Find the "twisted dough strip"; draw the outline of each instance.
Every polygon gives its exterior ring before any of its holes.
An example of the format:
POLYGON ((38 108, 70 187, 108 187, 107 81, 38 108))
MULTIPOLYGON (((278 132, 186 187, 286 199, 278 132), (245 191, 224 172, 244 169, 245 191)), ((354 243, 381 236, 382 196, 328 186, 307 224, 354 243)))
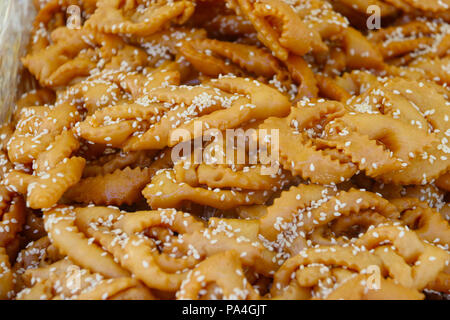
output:
MULTIPOLYGON (((392 222, 392 221, 373 210, 365 210, 346 216, 341 216, 332 221, 332 225, 327 225, 327 224, 316 227, 308 237, 312 244, 323 246, 337 244, 342 245, 346 245, 359 235, 369 228, 372 227, 392 222)), ((336 213, 340 215, 340 212, 336 213)))
MULTIPOLYGON (((151 35, 143 37, 137 37, 131 36, 131 41, 138 44, 145 49, 149 57, 151 65, 156 65, 166 60, 172 62, 171 58, 175 57, 180 66, 185 64, 180 59, 179 50, 184 40, 185 41, 207 38, 207 32, 203 29, 199 29, 196 27, 191 28, 177 27, 172 27, 168 29, 160 31, 151 35)), ((181 68, 184 72, 181 73, 183 81, 192 76, 190 66, 181 68)))
POLYGON ((184 235, 178 239, 175 239, 172 244, 178 251, 187 252, 193 251, 197 257, 204 258, 229 250, 234 250, 239 254, 242 264, 254 271, 265 276, 270 276, 277 270, 278 266, 274 253, 267 249, 258 237, 258 223, 256 220, 250 221, 246 221, 238 219, 223 219, 211 218, 208 222, 208 228, 195 231, 184 235))
POLYGON ((287 60, 284 62, 292 78, 299 86, 297 91, 296 100, 298 100, 304 97, 313 98, 317 97, 318 93, 317 82, 314 74, 307 62, 301 57, 296 55, 290 54, 287 60))
MULTIPOLYGON (((440 111, 439 115, 434 115, 434 112, 428 102, 422 101, 410 94, 413 90, 408 88, 412 88, 424 94, 425 83, 397 78, 389 80, 382 80, 380 84, 368 74, 364 73, 357 73, 353 72, 352 74, 343 76, 352 79, 351 81, 362 89, 362 81, 366 81, 370 82, 370 86, 363 92, 360 95, 349 101, 351 107, 356 111, 362 113, 376 114, 380 113, 391 116, 392 118, 401 120, 418 128, 426 132, 432 132, 434 127, 445 125, 442 118, 446 116, 440 111)), ((435 99, 435 101, 438 105, 443 103, 443 100, 435 99)), ((352 91, 358 91, 358 88, 348 88, 352 91)), ((435 91, 438 88, 434 87, 435 91)))
POLYGON ((109 279, 99 284, 94 288, 90 288, 84 292, 80 293, 74 300, 156 300, 156 297, 152 294, 150 290, 145 287, 140 283, 136 280, 132 278, 119 278, 111 280, 109 279))
POLYGON ((2 151, 0 151, 0 179, 4 179, 7 173, 13 169, 13 164, 10 162, 8 157, 6 153, 2 151))
MULTIPOLYGON (((412 70, 422 71, 421 74, 425 73, 425 78, 436 82, 442 85, 448 85, 450 82, 450 73, 446 69, 450 62, 450 57, 445 57, 443 58, 419 58, 412 62, 409 66, 412 70)), ((447 36, 450 43, 450 34, 447 36)))
POLYGON ((86 290, 73 298, 76 300, 156 300, 156 297, 152 294, 150 290, 145 287, 136 280, 132 278, 119 278, 114 280, 109 279, 102 282, 95 287, 86 290))
POLYGON ((70 129, 79 119, 79 114, 75 107, 66 103, 52 107, 46 107, 42 106, 25 108, 21 110, 21 116, 16 126, 14 133, 8 143, 8 156, 11 161, 26 164, 30 163, 46 150, 56 137, 64 131, 70 129))
POLYGON ((219 287, 215 291, 219 291, 222 299, 231 300, 241 299, 244 300, 249 299, 254 300, 260 297, 245 277, 238 254, 234 251, 226 251, 207 258, 190 271, 176 295, 178 299, 186 299, 191 300, 198 299, 201 292, 208 284, 214 283, 219 287), (215 268, 220 264, 221 268, 215 268))
POLYGON ((292 180, 291 176, 285 173, 269 175, 262 174, 263 170, 262 165, 243 166, 243 168, 232 167, 225 165, 211 165, 203 163, 196 165, 190 164, 188 168, 185 162, 178 162, 174 167, 177 182, 178 181, 187 183, 193 187, 200 185, 205 185, 209 188, 240 188, 250 190, 271 190, 281 188, 292 180))
POLYGON ((124 81, 120 75, 117 80, 120 80, 121 82, 126 81, 126 86, 131 88, 133 97, 139 98, 145 96, 148 92, 154 88, 158 87, 162 87, 170 85, 179 85, 182 71, 182 69, 177 62, 168 62, 164 63, 161 63, 160 66, 154 69, 146 68, 142 74, 138 73, 132 76, 128 73, 124 81))
MULTIPOLYGON (((252 81, 249 79, 230 76, 231 77, 222 77, 218 79, 212 79, 208 84, 229 94, 249 96, 250 104, 243 107, 237 104, 232 106, 227 110, 219 111, 209 117, 201 117, 197 120, 205 122, 205 127, 210 128, 218 128, 220 131, 228 128, 234 128, 247 122, 252 121, 265 119, 271 116, 286 116, 289 112, 290 104, 288 99, 277 90, 257 81, 252 81), (231 122, 233 125, 227 125, 227 122, 231 122), (239 118, 238 122, 232 118, 239 118), (213 116, 217 116, 217 119, 213 119, 213 116)), ((189 124, 179 127, 189 130, 194 137, 193 124, 189 124)))
POLYGON ((26 107, 34 106, 51 105, 55 103, 56 96, 54 91, 50 89, 44 88, 34 89, 23 94, 16 102, 16 108, 13 115, 12 119, 12 123, 15 125, 20 117, 21 110, 26 107))
POLYGON ((325 63, 323 70, 323 73, 328 76, 339 76, 343 72, 344 72, 347 66, 347 56, 343 49, 342 44, 340 45, 331 46, 329 51, 328 58, 325 63))
POLYGON ((148 184, 142 192, 150 207, 154 209, 159 208, 179 208, 184 202, 188 200, 198 204, 205 205, 224 210, 231 209, 241 205, 262 204, 267 200, 271 193, 267 191, 245 191, 212 189, 206 189, 199 187, 192 187, 185 183, 176 181, 174 170, 161 170, 155 174, 150 184, 148 184))
POLYGON ((402 197, 409 198, 415 198, 423 202, 429 207, 436 211, 440 211, 445 204, 444 200, 445 198, 445 192, 444 192, 432 184, 428 184, 430 185, 410 186, 403 187, 400 194, 395 196, 391 196, 391 198, 398 198, 402 197))
POLYGON ((176 129, 181 123, 221 108, 226 108, 238 98, 216 89, 202 86, 171 86, 154 89, 138 103, 115 106, 99 110, 92 116, 88 118, 79 125, 79 134, 86 139, 92 141, 122 148, 127 151, 131 150, 154 149, 162 149, 167 145, 170 132, 176 129), (106 123, 100 127, 101 122, 106 123))
POLYGON ((397 184, 424 184, 438 177, 447 171, 450 164, 448 140, 446 134, 448 127, 448 120, 450 117, 450 112, 445 97, 441 94, 433 87, 413 81, 397 78, 391 81, 392 88, 398 91, 400 95, 412 102, 418 109, 429 125, 428 129, 431 134, 435 135, 437 139, 427 146, 419 156, 413 158, 408 166, 391 174, 384 175, 380 178, 385 182, 391 182, 397 184))
POLYGON ((341 33, 345 32, 345 30, 349 25, 347 18, 334 10, 333 6, 329 2, 322 0, 292 0, 287 2, 296 13, 310 29, 318 30, 317 31, 323 39, 331 40, 332 41, 339 37, 341 33))
POLYGON ((120 151, 113 154, 105 155, 89 162, 86 165, 83 172, 83 177, 91 177, 101 175, 105 175, 113 172, 119 169, 123 169, 127 167, 146 167, 150 165, 153 159, 156 155, 156 151, 148 151, 124 152, 120 151))
MULTIPOLYGON (((368 13, 367 9, 371 5, 375 5, 379 8, 381 17, 384 18, 399 16, 402 12, 410 17, 414 17, 423 19, 425 17, 436 20, 440 19, 448 21, 448 12, 449 4, 447 0, 444 1, 434 0, 424 2, 416 0, 386 0, 382 1, 374 0, 333 0, 336 10, 346 15, 354 23, 359 22, 358 25, 365 25, 368 13), (355 15, 361 15, 362 13, 365 17, 352 17, 355 15), (355 18, 359 18, 355 22, 355 18)), ((411 19, 406 19, 404 20, 408 21, 411 19)))
POLYGON ((315 204, 320 204, 331 196, 335 194, 332 189, 322 186, 313 184, 309 185, 303 184, 297 187, 293 186, 287 191, 282 192, 280 197, 274 200, 273 204, 267 208, 267 213, 260 218, 260 233, 267 239, 271 241, 276 240, 280 231, 280 222, 287 224, 293 221, 296 213, 309 207, 315 204))
POLYGON ((186 234, 203 228, 203 224, 189 215, 173 210, 145 211, 132 212, 122 216, 118 210, 100 207, 77 209, 77 218, 81 228, 86 233, 93 237, 118 259, 123 266, 132 271, 135 276, 151 288, 168 291, 176 291, 186 275, 186 271, 197 263, 199 258, 195 255, 176 258, 159 252, 154 241, 148 238, 143 234, 144 230, 155 227, 164 227, 180 234, 186 234))
POLYGON ((90 115, 100 108, 110 105, 114 105, 124 103, 128 101, 132 98, 130 93, 126 91, 122 86, 110 81, 108 71, 108 77, 104 76, 104 71, 102 75, 90 76, 82 81, 71 86, 63 92, 58 94, 58 101, 65 102, 71 102, 76 101, 78 106, 82 109, 87 111, 87 114, 90 115))
POLYGON ((429 284, 426 289, 433 290, 431 291, 439 292, 447 294, 450 290, 450 274, 442 272, 441 272, 433 282, 434 283, 429 284))
POLYGON ((425 2, 414 0, 388 0, 386 1, 406 12, 410 12, 415 9, 419 9, 423 13, 432 12, 434 17, 438 12, 446 12, 450 6, 450 2, 447 0, 440 1, 436 0, 433 0, 425 2))
POLYGON ((17 295, 17 299, 32 299, 34 295, 36 299, 44 299, 37 294, 42 293, 48 299, 54 299, 56 295, 67 296, 67 298, 72 295, 70 291, 72 289, 75 293, 82 288, 70 288, 70 286, 75 286, 79 285, 85 287, 88 285, 86 281, 101 281, 103 277, 99 273, 95 279, 89 279, 89 271, 85 269, 81 269, 66 257, 62 257, 61 259, 50 264, 27 269, 21 276, 21 280, 25 286, 17 295), (80 271, 77 275, 74 273, 80 271), (59 287, 56 286, 58 282, 59 287))
POLYGON ((412 125, 421 130, 426 132, 428 128, 426 119, 422 113, 407 99, 400 95, 396 89, 391 89, 391 81, 389 80, 381 84, 374 84, 364 92, 358 96, 352 97, 349 101, 350 107, 357 112, 361 113, 378 114, 380 113, 402 121, 412 125))
POLYGON ((369 189, 373 192, 381 195, 388 200, 402 197, 409 198, 416 198, 422 202, 426 203, 430 208, 433 208, 438 211, 442 209, 445 204, 444 202, 445 192, 444 192, 432 184, 422 185, 399 186, 392 184, 386 184, 379 182, 367 183, 367 179, 365 183, 364 181, 357 182, 358 186, 369 189))
MULTIPOLYGON (((326 146, 333 148, 349 159, 360 170, 364 170, 367 175, 373 177, 400 168, 401 165, 398 159, 394 158, 391 151, 384 149, 382 145, 378 144, 376 139, 370 139, 369 137, 358 132, 347 131, 347 128, 343 128, 339 126, 340 122, 337 122, 337 124, 333 123, 325 128, 331 130, 326 133, 325 139, 318 140, 326 146)), ((380 117, 379 122, 384 120, 380 117)), ((381 128, 379 132, 384 132, 381 128)))
POLYGON ((0 247, 0 300, 5 300, 11 297, 12 293, 14 290, 14 279, 9 260, 9 256, 6 254, 6 250, 2 247, 0 247))
POLYGON ((282 1, 268 0, 255 1, 249 0, 236 0, 234 1, 229 1, 230 7, 242 14, 250 21, 257 32, 258 39, 271 50, 276 57, 283 61, 287 59, 290 52, 302 56, 311 50, 318 51, 326 51, 326 46, 322 41, 319 33, 314 29, 308 27, 296 13, 292 7, 282 1), (269 19, 273 19, 279 27, 275 28, 269 23, 269 19))
POLYGON ((22 198, 14 193, 9 191, 5 186, 0 186, 0 247, 5 247, 17 238, 19 232, 21 232, 26 219, 25 204, 22 198))
POLYGON ((285 118, 270 118, 258 127, 265 130, 275 129, 279 130, 279 152, 280 162, 284 169, 289 170, 294 175, 298 175, 305 179, 309 179, 315 183, 337 183, 349 178, 355 174, 356 168, 353 164, 341 159, 333 154, 327 153, 314 145, 309 135, 310 131, 325 121, 330 121, 335 118, 341 116, 344 112, 344 107, 337 102, 328 101, 312 106, 303 106, 299 104, 296 108, 292 108, 289 116, 285 118))
POLYGON ((394 199, 390 200, 398 209, 401 213, 401 219, 410 229, 415 231, 418 236, 423 239, 435 244, 440 244, 447 247, 450 247, 450 227, 448 222, 440 214, 429 207, 424 203, 414 198, 408 198, 404 197, 402 198, 394 199))
MULTIPOLYGON (((89 41, 96 39, 96 34, 92 33, 85 29, 71 29, 64 27, 54 30, 51 35, 52 44, 39 50, 30 53, 22 59, 24 66, 37 78, 41 85, 49 87, 56 87, 68 84, 75 77, 89 75, 90 70, 96 67, 95 56, 95 51, 88 49, 91 47, 89 41)), ((103 40, 108 41, 108 45, 111 45, 112 39, 105 36, 103 40)))
POLYGON ((346 67, 353 69, 383 69, 383 60, 384 56, 378 51, 376 47, 369 42, 364 35, 354 28, 349 27, 344 30, 342 37, 343 46, 345 51, 345 57, 346 67))
POLYGON ((369 34, 368 39, 374 43, 385 58, 392 58, 387 62, 395 64, 406 64, 417 57, 427 57, 432 58, 444 55, 448 47, 448 32, 446 24, 433 21, 427 21, 413 20, 399 25, 389 27, 375 31, 369 34))
POLYGON ((57 300, 61 299, 100 300, 114 299, 115 296, 121 296, 124 292, 134 289, 138 289, 140 294, 139 299, 152 299, 153 297, 149 290, 144 288, 137 280, 125 277, 110 279, 106 279, 101 275, 96 273, 92 273, 88 270, 80 268, 67 259, 63 259, 48 266, 26 271, 23 277, 26 283, 31 287, 25 289, 18 293, 18 299, 22 300, 35 299, 48 299, 57 300))
POLYGON ((64 256, 59 253, 55 246, 52 245, 47 235, 35 241, 29 242, 25 248, 19 252, 12 269, 15 275, 14 291, 14 295, 23 290, 27 286, 22 276, 28 269, 32 269, 47 266, 64 258, 64 256))
POLYGON ((423 35, 421 34, 427 35, 433 33, 435 30, 433 23, 428 23, 424 21, 414 20, 401 25, 396 25, 384 28, 371 32, 367 37, 374 42, 378 43, 389 39, 393 34, 398 33, 402 34, 406 37, 413 35, 423 35))
POLYGON ((118 169, 111 173, 82 179, 76 184, 70 188, 65 192, 64 197, 67 201, 71 201, 88 204, 93 203, 97 205, 114 205, 119 206, 125 204, 130 205, 137 202, 141 197, 141 190, 150 182, 152 175, 152 171, 148 168, 142 169, 138 167, 133 169, 127 167, 124 169, 118 169))
MULTIPOLYGON (((323 61, 324 67, 324 73, 329 76, 334 76, 339 75, 347 69, 364 69, 383 70, 384 66, 383 57, 376 45, 372 43, 359 31, 351 27, 347 27, 338 35, 338 41, 331 46, 326 61, 323 61)), ((316 59, 324 60, 324 58, 318 58, 316 59)))
POLYGON ((396 42, 391 42, 388 44, 383 43, 382 45, 378 47, 384 59, 394 58, 419 49, 425 46, 432 46, 433 40, 429 38, 419 38, 417 39, 412 39, 404 40, 396 42))
POLYGON ((208 76, 215 77, 231 73, 237 76, 243 76, 248 75, 257 78, 270 79, 274 77, 288 88, 290 84, 289 75, 272 55, 264 50, 253 46, 229 42, 220 41, 212 39, 200 39, 198 40, 184 41, 180 49, 181 54, 199 71, 208 76))
POLYGON ((0 126, 0 150, 6 152, 7 150, 7 145, 12 136, 15 129, 15 126, 12 120, 9 122, 4 124, 0 126))
MULTIPOLYGON (((297 255, 287 260, 274 275, 274 282, 271 289, 271 295, 276 298, 282 298, 287 297, 301 299, 308 299, 312 297, 312 293, 320 296, 328 293, 311 292, 311 288, 315 287, 322 280, 329 278, 330 274, 323 274, 315 272, 308 275, 308 265, 325 265, 330 272, 329 268, 344 268, 352 274, 358 274, 363 272, 370 266, 381 266, 381 262, 379 258, 372 254, 366 251, 357 251, 352 247, 330 246, 332 247, 325 247, 313 248, 304 250, 297 255)), ((350 275, 346 274, 344 278, 348 278, 350 275)))
POLYGON ((382 115, 372 114, 348 114, 328 124, 325 130, 324 143, 340 150, 347 156, 351 158, 352 162, 357 163, 360 170, 365 170, 369 176, 376 177, 397 170, 403 166, 400 162, 408 164, 409 159, 419 154, 429 145, 434 141, 434 137, 414 127, 399 120, 382 115))
POLYGON ((396 283, 390 279, 380 278, 380 288, 377 290, 368 290, 367 283, 371 276, 361 274, 345 280, 335 289, 331 293, 327 295, 326 300, 424 300, 424 295, 416 290, 404 287, 396 283))
POLYGON ((69 87, 63 92, 58 94, 58 102, 71 102, 76 101, 78 106, 87 110, 87 114, 90 115, 100 108, 112 105, 117 105, 129 103, 139 98, 148 87, 161 86, 165 83, 170 84, 179 84, 179 73, 176 71, 169 71, 161 67, 154 70, 144 69, 144 73, 130 72, 123 72, 119 70, 104 70, 99 73, 89 77, 78 83, 69 87))
MULTIPOLYGON (((261 165, 263 156, 257 154, 251 147, 257 144, 256 130, 244 132, 245 128, 230 136, 227 134, 226 138, 215 137, 211 143, 207 143, 202 152, 200 162, 196 158, 197 154, 191 154, 188 159, 184 156, 178 159, 174 165, 175 176, 177 181, 187 183, 194 188, 203 185, 209 188, 238 188, 250 190, 269 190, 276 191, 296 179, 287 172, 280 169, 277 163, 261 165), (238 148, 235 148, 234 141, 237 137, 238 144, 238 148), (241 143, 246 145, 240 150, 241 143), (249 148, 247 151, 247 144, 249 148)), ((178 153, 177 157, 181 157, 178 153)))
MULTIPOLYGON (((140 98, 153 88, 170 85, 178 85, 180 82, 180 77, 183 72, 183 68, 181 64, 177 62, 167 61, 158 61, 157 68, 146 67, 142 68, 145 63, 140 61, 136 66, 138 71, 132 71, 134 67, 129 65, 128 61, 123 61, 125 57, 120 57, 123 64, 119 67, 108 64, 109 68, 91 76, 79 83, 67 89, 64 93, 60 95, 59 100, 69 100, 78 99, 82 100, 83 106, 87 109, 89 114, 93 113, 97 109, 101 106, 115 105, 127 102, 130 103, 140 98)), ((137 55, 145 55, 145 60, 149 59, 141 49, 136 48, 134 54, 137 55)))
POLYGON ((341 86, 337 83, 336 79, 333 79, 329 77, 316 74, 315 76, 317 83, 318 88, 321 96, 325 97, 331 100, 335 100, 344 103, 349 100, 352 96, 341 86))
POLYGON ((57 28, 66 25, 66 16, 67 8, 71 5, 76 5, 82 8, 80 13, 85 14, 92 13, 95 9, 95 4, 85 1, 81 2, 76 0, 48 0, 50 1, 38 3, 40 5, 35 5, 37 12, 36 16, 33 22, 33 28, 31 31, 31 38, 29 52, 36 52, 48 46, 50 40, 48 35, 57 28))
POLYGON ((45 227, 53 244, 57 247, 59 251, 65 254, 78 265, 82 267, 112 278, 124 277, 130 274, 114 261, 113 257, 95 243, 89 241, 76 225, 76 214, 71 207, 58 206, 44 213, 45 227))
POLYGON ((85 159, 80 157, 73 157, 69 158, 65 158, 54 167, 45 172, 43 172, 39 175, 32 175, 16 170, 9 172, 5 178, 4 183, 10 188, 22 194, 27 195, 27 206, 34 209, 50 208, 57 203, 67 189, 74 185, 80 180, 85 163, 85 159))
MULTIPOLYGON (((250 79, 234 77, 222 77, 218 79, 212 79, 208 84, 215 88, 232 95, 236 98, 236 94, 241 95, 249 96, 250 99, 244 98, 238 99, 227 108, 198 118, 196 121, 200 121, 205 128, 216 128, 220 130, 235 128, 250 121, 261 120, 271 116, 285 116, 289 111, 290 104, 288 98, 275 89, 256 81, 250 81, 250 79)), ((189 121, 178 127, 184 129, 190 132, 192 138, 196 139, 198 134, 194 128, 194 121, 189 121)), ((169 145, 174 145, 177 141, 170 140, 169 145)), ((182 137, 181 141, 185 141, 182 137)))
POLYGON ((22 275, 26 270, 31 269, 47 266, 51 264, 64 258, 64 255, 60 254, 55 246, 51 242, 47 235, 35 241, 29 242, 24 249, 20 251, 17 257, 13 266, 13 270, 16 275, 15 292, 18 292, 25 288, 25 283, 23 282, 22 275))
POLYGON ((383 266, 388 272, 389 276, 405 287, 421 290, 434 281, 439 273, 443 271, 450 258, 449 254, 445 251, 432 245, 422 242, 414 232, 399 226, 381 226, 369 230, 354 243, 359 246, 363 246, 368 250, 374 249, 374 254, 382 260, 383 266), (391 243, 394 248, 386 244, 391 243))
POLYGON ((367 218, 369 223, 374 221, 378 223, 397 219, 399 214, 396 208, 386 200, 373 193, 352 189, 338 193, 333 189, 312 185, 300 185, 282 193, 280 197, 274 201, 273 205, 267 208, 267 213, 260 218, 260 232, 263 237, 270 242, 268 246, 280 252, 279 259, 282 261, 292 255, 297 253, 306 246, 317 244, 329 245, 337 243, 346 243, 350 240, 346 238, 324 237, 324 230, 333 231, 327 227, 330 222, 334 222, 336 234, 348 229, 352 222, 368 222, 363 220, 367 218), (370 209, 374 216, 370 216, 370 209))
MULTIPOLYGON (((384 82, 384 78, 377 77, 373 74, 367 71, 359 70, 352 70, 354 71, 344 73, 341 77, 335 77, 334 80, 338 85, 346 90, 349 94, 354 95, 362 95, 366 91, 379 86, 379 81, 384 82)), ((359 112, 364 112, 362 111, 356 110, 359 112)), ((352 101, 350 99, 349 103, 352 101)))
POLYGON ((239 78, 221 78, 210 82, 210 86, 172 86, 151 90, 147 98, 150 103, 116 106, 100 110, 80 124, 78 133, 84 138, 100 143, 105 143, 122 148, 126 151, 149 149, 162 149, 168 145, 172 146, 187 139, 197 138, 198 130, 194 130, 194 119, 208 128, 223 130, 236 127, 251 120, 260 120, 272 115, 285 115, 289 107, 289 100, 275 89, 255 81, 239 78), (134 119, 142 114, 152 116, 148 117, 149 127, 146 131, 142 127, 143 133, 139 132, 139 126, 134 119), (186 130, 192 134, 189 138, 183 137, 180 141, 171 137, 173 132, 178 129, 186 130), (110 110, 114 113, 107 116, 114 120, 123 119, 125 120, 99 127, 97 123, 103 121, 110 110), (250 99, 243 96, 249 95, 250 99))
POLYGON ((450 1, 446 0, 441 1, 435 0, 429 1, 424 3, 416 0, 402 0, 413 7, 424 11, 428 11, 435 12, 448 10, 448 9, 450 5, 450 1))
MULTIPOLYGON (((213 19, 206 21, 201 26, 207 30, 214 38, 233 37, 240 36, 244 36, 256 33, 250 21, 246 20, 244 17, 231 14, 224 13, 220 13, 215 15, 213 19)), ((195 11, 198 12, 198 6, 195 11)), ((211 17, 208 15, 209 19, 211 17)))
POLYGON ((96 111, 92 116, 88 116, 85 120, 77 125, 77 133, 86 140, 100 144, 105 144, 109 146, 119 148, 132 139, 134 134, 140 130, 144 130, 147 127, 146 122, 152 123, 156 122, 167 108, 166 106, 157 104, 148 106, 135 103, 130 104, 123 104, 114 106, 110 106, 96 111), (142 123, 136 120, 141 118, 142 123))
POLYGON ((176 1, 175 2, 162 0, 150 3, 143 1, 137 1, 127 2, 124 6, 121 0, 102 0, 97 2, 97 8, 93 15, 86 21, 86 26, 93 28, 103 33, 124 34, 130 34, 140 36, 146 36, 161 30, 166 25, 171 23, 182 24, 188 20, 194 11, 195 5, 193 2, 184 0, 176 1), (139 5, 139 10, 136 9, 139 5))
POLYGON ((388 201, 376 194, 369 192, 358 190, 353 188, 348 191, 342 191, 338 194, 317 208, 311 209, 305 217, 305 213, 302 220, 303 223, 300 228, 302 231, 309 232, 316 228, 326 224, 341 216, 351 216, 365 211, 370 209, 384 217, 390 219, 397 219, 399 216, 397 209, 388 201))
MULTIPOLYGON (((104 52, 106 51, 105 55, 107 55, 107 63, 104 64, 103 70, 119 70, 127 72, 131 72, 137 70, 142 70, 142 68, 146 67, 148 63, 148 56, 144 50, 138 47, 132 46, 118 40, 114 40, 114 43, 117 43, 117 48, 112 48, 110 53, 105 49, 101 48, 100 50, 104 52)), ((103 61, 100 59, 98 68, 101 68, 103 65, 103 61)), ((103 45, 106 42, 102 42, 103 45)))
POLYGON ((64 130, 60 135, 56 136, 54 141, 47 147, 45 151, 39 154, 36 160, 33 164, 33 168, 37 174, 45 172, 55 167, 66 158, 70 156, 73 152, 78 150, 80 146, 78 141, 73 134, 72 130, 64 130))
POLYGON ((88 76, 101 70, 114 70, 131 71, 146 66, 148 61, 146 52, 140 48, 129 45, 119 37, 97 33, 88 28, 74 29, 62 27, 53 31, 51 35, 52 39, 52 44, 45 48, 29 54, 22 59, 24 64, 39 81, 44 86, 56 88, 67 85, 73 81, 80 81, 77 78, 88 76))

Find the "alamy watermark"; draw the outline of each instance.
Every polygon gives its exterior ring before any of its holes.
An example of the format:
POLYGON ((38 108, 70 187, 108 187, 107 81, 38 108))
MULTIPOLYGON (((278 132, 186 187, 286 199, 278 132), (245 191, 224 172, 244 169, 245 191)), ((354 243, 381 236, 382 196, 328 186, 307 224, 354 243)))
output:
POLYGON ((66 23, 67 28, 72 29, 80 29, 81 27, 81 10, 79 6, 75 5, 71 5, 67 8, 66 12, 68 16, 66 23))
POLYGON ((367 280, 366 285, 369 290, 379 290, 381 287, 381 273, 380 269, 378 265, 371 265, 367 267, 366 271, 369 276, 367 280))
POLYGON ((381 29, 381 8, 377 5, 369 5, 366 10, 366 13, 371 15, 367 18, 366 25, 368 30, 376 30, 381 29))

